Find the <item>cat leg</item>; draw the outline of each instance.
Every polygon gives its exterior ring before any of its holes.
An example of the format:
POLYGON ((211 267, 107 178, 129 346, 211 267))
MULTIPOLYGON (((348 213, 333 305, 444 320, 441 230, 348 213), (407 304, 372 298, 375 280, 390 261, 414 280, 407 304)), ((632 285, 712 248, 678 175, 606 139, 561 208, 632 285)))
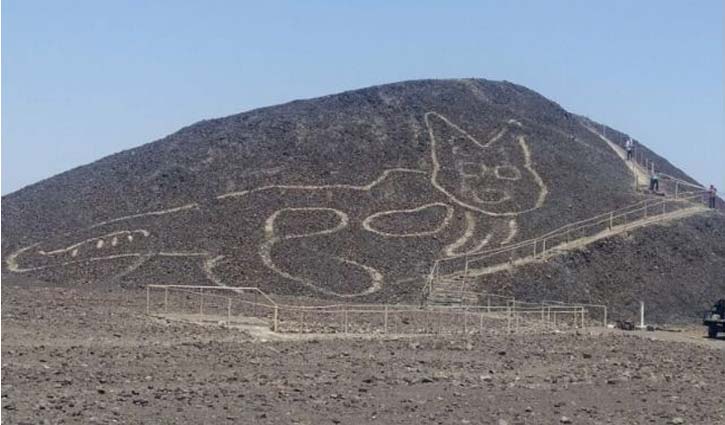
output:
POLYGON ((344 246, 344 241, 351 239, 348 216, 344 212, 334 208, 324 207, 301 207, 299 208, 284 208, 271 215, 265 223, 265 241, 259 246, 259 254, 266 266, 282 277, 299 283, 317 292, 339 297, 353 297, 367 295, 382 289, 383 275, 373 267, 330 251, 333 246, 344 246))

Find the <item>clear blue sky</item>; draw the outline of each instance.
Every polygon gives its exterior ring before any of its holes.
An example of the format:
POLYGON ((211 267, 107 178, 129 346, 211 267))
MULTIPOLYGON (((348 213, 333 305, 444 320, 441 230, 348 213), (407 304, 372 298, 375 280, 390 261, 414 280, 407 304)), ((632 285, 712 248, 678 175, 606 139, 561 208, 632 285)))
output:
POLYGON ((725 190, 725 115, 723 103, 723 0, 574 1, 360 1, 356 2, 288 1, 63 1, 3 0, 2 5, 2 194, 9 193, 26 185, 109 154, 152 141, 199 120, 232 114, 253 108, 394 81, 425 78, 478 77, 516 82, 532 88, 572 111, 589 116, 635 136, 704 183, 714 182, 725 190))

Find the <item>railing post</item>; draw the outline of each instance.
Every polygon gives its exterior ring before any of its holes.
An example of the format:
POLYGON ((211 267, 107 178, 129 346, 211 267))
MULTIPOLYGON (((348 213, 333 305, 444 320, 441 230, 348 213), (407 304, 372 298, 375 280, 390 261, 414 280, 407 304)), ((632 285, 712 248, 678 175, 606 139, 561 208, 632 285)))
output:
POLYGON ((200 288, 200 307, 199 314, 202 315, 203 315, 203 300, 204 302, 203 295, 203 288, 200 288))
POLYGON ((468 333, 467 330, 467 323, 468 319, 467 308, 463 309, 464 319, 463 331, 464 335, 468 333))
POLYGON ((511 316, 512 312, 511 311, 511 306, 507 307, 507 333, 511 334, 511 316))
POLYGON ((273 331, 276 332, 278 331, 278 306, 274 306, 273 319, 273 331))
POLYGON ((479 322, 479 333, 482 334, 483 332, 483 313, 480 313, 479 322))
POLYGON ((344 333, 347 334, 348 332, 348 325, 349 321, 348 316, 348 311, 346 308, 344 311, 344 333))
POLYGON ((389 306, 385 305, 384 310, 384 333, 387 334, 388 332, 388 307, 389 306))
POLYGON ((546 239, 543 239, 542 242, 542 249, 541 253, 542 255, 542 259, 545 255, 546 251, 546 239))
POLYGON ((465 263, 464 264, 464 270, 463 281, 461 286, 460 295, 462 302, 463 300, 463 290, 464 292, 466 286, 466 282, 469 264, 468 261, 468 256, 467 254, 464 258, 465 263))
MULTIPOLYGON (((552 325, 551 324, 551 306, 548 306, 547 309, 547 325, 552 325)), ((552 326, 548 326, 550 327, 552 326)))
POLYGON ((606 329, 607 325, 607 308, 605 305, 603 308, 603 325, 606 329))
POLYGON ((635 191, 639 191, 639 176, 636 170, 636 164, 632 164, 632 172, 634 173, 635 179, 635 191))
POLYGON ((490 294, 487 294, 487 313, 490 313, 491 303, 491 298, 490 294))

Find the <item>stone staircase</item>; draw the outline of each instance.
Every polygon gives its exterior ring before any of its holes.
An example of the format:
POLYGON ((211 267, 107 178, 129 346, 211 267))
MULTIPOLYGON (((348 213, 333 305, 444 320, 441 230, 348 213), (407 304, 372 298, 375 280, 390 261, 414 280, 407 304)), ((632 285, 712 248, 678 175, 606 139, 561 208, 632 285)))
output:
POLYGON ((477 294, 473 292, 464 290, 464 275, 457 274, 449 277, 440 277, 436 279, 427 300, 429 305, 442 306, 475 305, 479 303, 479 298, 477 294))

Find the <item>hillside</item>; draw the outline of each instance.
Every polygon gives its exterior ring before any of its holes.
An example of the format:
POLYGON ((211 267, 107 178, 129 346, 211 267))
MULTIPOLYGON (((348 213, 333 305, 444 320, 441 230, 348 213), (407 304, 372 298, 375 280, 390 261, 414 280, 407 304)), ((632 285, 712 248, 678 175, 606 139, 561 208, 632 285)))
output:
MULTIPOLYGON (((260 109, 191 125, 165 138, 60 174, 3 197, 2 224, 3 273, 23 273, 38 279, 68 285, 87 283, 138 286, 153 282, 258 286, 273 293, 392 302, 416 298, 431 264, 438 258, 509 244, 545 233, 562 225, 636 202, 647 196, 634 190, 629 168, 606 143, 583 125, 589 122, 528 89, 511 83, 480 80, 426 80, 390 84, 260 109)), ((711 271, 685 287, 680 274, 663 275, 636 268, 642 286, 669 278, 668 296, 686 299, 685 309, 699 308, 713 292, 725 292, 725 281, 711 271)), ((580 294, 579 274, 597 283, 596 267, 553 266, 558 269, 546 291, 515 282, 504 289, 526 296, 566 298, 559 288, 574 286, 570 294, 580 294), (575 276, 562 277, 563 269, 575 276)), ((601 302, 632 301, 625 281, 618 280, 592 297, 601 302)), ((696 217, 679 225, 685 227, 676 238, 655 238, 659 244, 687 244, 700 236, 695 230, 703 219, 696 217)), ((694 267, 722 272, 725 238, 717 237, 706 242, 715 256, 694 267)), ((694 183, 693 179, 643 147, 665 173, 694 183)), ((627 258, 639 258, 643 250, 624 244, 627 258)), ((607 253, 596 253, 592 261, 603 266, 617 260, 603 260, 607 253)), ((626 135, 607 128, 607 135, 619 143, 626 135)), ((676 252, 666 261, 682 259, 676 252)))

